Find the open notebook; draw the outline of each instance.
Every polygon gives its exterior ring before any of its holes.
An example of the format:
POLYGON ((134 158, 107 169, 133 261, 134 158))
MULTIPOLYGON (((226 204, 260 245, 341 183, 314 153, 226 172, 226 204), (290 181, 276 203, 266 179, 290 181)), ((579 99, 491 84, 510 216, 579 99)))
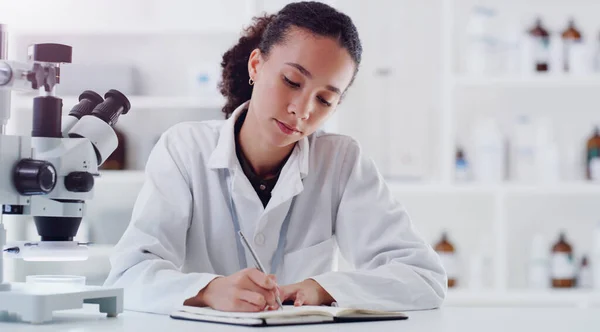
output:
POLYGON ((305 306, 297 307, 284 305, 283 310, 266 311, 250 313, 236 312, 226 312, 204 307, 202 308, 196 307, 184 306, 170 315, 172 318, 179 319, 252 326, 290 325, 301 324, 328 323, 335 323, 365 321, 392 320, 401 320, 409 318, 403 313, 397 312, 379 311, 320 306, 305 306))

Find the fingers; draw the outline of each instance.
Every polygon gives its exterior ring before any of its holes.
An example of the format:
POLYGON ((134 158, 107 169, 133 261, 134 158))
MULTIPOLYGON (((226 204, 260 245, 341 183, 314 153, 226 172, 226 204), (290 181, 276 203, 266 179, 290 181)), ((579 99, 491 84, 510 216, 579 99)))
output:
POLYGON ((272 277, 267 276, 258 270, 253 269, 248 271, 246 275, 247 281, 238 286, 244 289, 260 294, 265 300, 267 305, 279 307, 276 301, 276 296, 277 288, 275 283, 272 277), (268 288, 264 287, 267 286, 268 288))
POLYGON ((265 299, 261 294, 247 290, 239 290, 237 295, 238 301, 236 301, 236 309, 240 311, 247 312, 254 312, 261 311, 266 307, 267 303, 265 299))
POLYGON ((275 291, 272 291, 266 290, 254 284, 250 283, 249 284, 246 288, 246 290, 259 294, 264 298, 265 302, 265 304, 273 306, 278 306, 278 305, 275 298, 275 291))
POLYGON ((279 291, 279 285, 277 283, 277 279, 275 275, 270 274, 270 275, 267 276, 272 282, 274 285, 275 290, 278 291, 279 291))
POLYGON ((274 279, 274 276, 270 277, 256 269, 249 269, 246 274, 247 277, 254 283, 260 287, 269 290, 274 290, 276 283, 274 279))
POLYGON ((305 292, 299 291, 296 294, 296 296, 294 302, 294 306, 301 306, 305 304, 306 302, 306 297, 304 293, 305 292))
POLYGON ((296 292, 300 289, 294 284, 292 285, 288 285, 280 287, 281 294, 280 295, 281 302, 289 300, 293 301, 295 300, 296 292))
POLYGON ((235 302, 235 306, 233 310, 230 311, 243 312, 257 312, 264 311, 259 307, 255 305, 248 302, 241 300, 237 300, 239 301, 235 302))
POLYGON ((281 298, 283 294, 282 288, 277 284, 277 280, 276 276, 271 274, 272 275, 268 275, 268 276, 272 281, 275 284, 274 291, 275 296, 281 298))

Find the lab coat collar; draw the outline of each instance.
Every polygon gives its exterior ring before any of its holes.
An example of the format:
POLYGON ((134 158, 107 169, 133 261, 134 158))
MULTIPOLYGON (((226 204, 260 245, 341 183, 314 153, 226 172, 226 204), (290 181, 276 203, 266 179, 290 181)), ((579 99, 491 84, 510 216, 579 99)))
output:
MULTIPOLYGON (((221 128, 217 144, 209 159, 208 167, 212 169, 226 168, 234 170, 238 163, 235 148, 235 123, 240 114, 249 106, 249 101, 246 102, 237 107, 221 128)), ((307 137, 303 137, 297 144, 292 153, 291 159, 297 161, 298 168, 302 179, 308 175, 309 163, 309 141, 307 137)))

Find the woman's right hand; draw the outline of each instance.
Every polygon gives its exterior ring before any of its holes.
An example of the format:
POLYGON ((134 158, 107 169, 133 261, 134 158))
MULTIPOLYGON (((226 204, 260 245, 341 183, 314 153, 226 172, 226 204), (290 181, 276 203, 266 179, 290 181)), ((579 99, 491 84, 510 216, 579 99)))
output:
POLYGON ((194 297, 186 300, 183 305, 198 306, 206 306, 223 311, 252 312, 262 311, 266 308, 275 309, 279 307, 275 299, 279 292, 274 275, 267 275, 254 268, 247 268, 226 277, 218 277, 213 280, 194 297))

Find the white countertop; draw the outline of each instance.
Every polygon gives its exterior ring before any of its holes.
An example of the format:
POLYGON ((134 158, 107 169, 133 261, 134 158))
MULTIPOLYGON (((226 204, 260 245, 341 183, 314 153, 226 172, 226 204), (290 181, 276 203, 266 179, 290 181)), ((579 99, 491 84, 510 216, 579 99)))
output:
MULTIPOLYGON (((275 330, 298 331, 361 331, 370 330, 374 331, 433 332, 481 332, 530 331, 559 332, 600 331, 600 308, 579 309, 575 308, 465 308, 448 307, 437 310, 408 312, 409 320, 398 321, 297 326, 279 327, 275 330)), ((83 309, 55 313, 53 322, 42 325, 33 325, 16 321, 0 321, 0 331, 61 331, 65 332, 112 331, 142 331, 147 332, 164 331, 248 331, 254 328, 237 326, 175 320, 163 315, 147 314, 127 311, 116 318, 108 318, 96 312, 97 306, 85 305, 83 309)))

